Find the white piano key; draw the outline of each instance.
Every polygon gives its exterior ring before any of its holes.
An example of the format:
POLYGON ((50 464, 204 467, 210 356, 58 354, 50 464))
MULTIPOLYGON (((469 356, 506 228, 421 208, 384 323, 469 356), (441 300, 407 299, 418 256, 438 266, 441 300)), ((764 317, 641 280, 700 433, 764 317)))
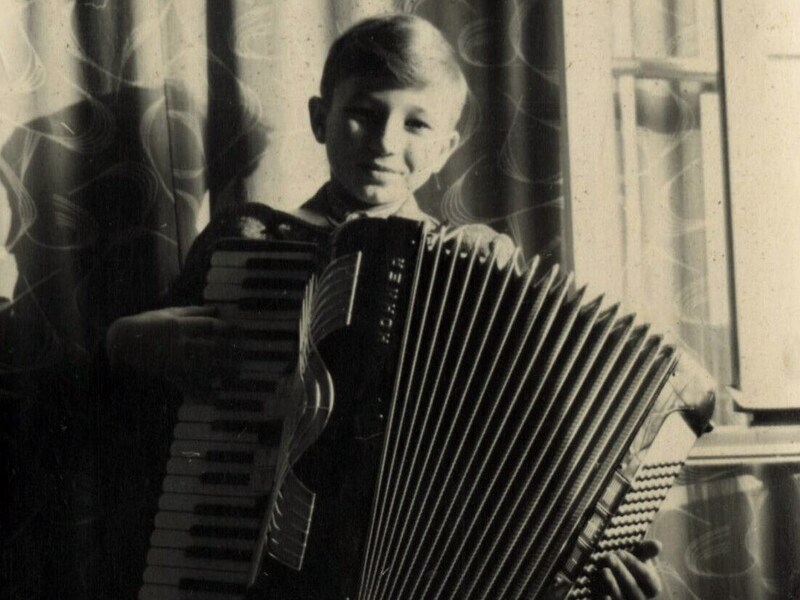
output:
POLYGON ((173 529, 185 531, 189 531, 193 528, 230 528, 248 530, 252 531, 255 538, 248 537, 236 539, 256 539, 261 526, 261 520, 244 518, 216 516, 196 515, 188 513, 168 511, 159 511, 155 517, 155 525, 157 529, 173 529))
POLYGON ((274 469, 277 462, 277 448, 260 448, 256 451, 248 450, 232 450, 210 449, 203 452, 188 451, 176 448, 177 454, 168 460, 167 469, 168 474, 197 474, 213 472, 248 473, 265 469, 274 469))
MULTIPOLYGON (((245 338, 249 334, 256 336, 261 335, 265 336, 273 332, 277 337, 299 334, 299 327, 297 321, 275 320, 266 319, 262 320, 254 320, 248 319, 240 322, 231 321, 235 326, 234 336, 240 331, 245 338)), ((232 306, 229 303, 224 306, 232 306)), ((224 305, 220 304, 220 307, 224 305)))
POLYGON ((251 464, 234 462, 212 462, 199 458, 172 457, 167 461, 167 474, 174 475, 198 476, 206 473, 211 473, 215 472, 230 473, 249 474, 252 468, 251 464))
POLYGON ((280 440, 281 430, 275 427, 266 426, 262 429, 263 433, 255 430, 257 423, 236 422, 224 423, 217 422, 213 423, 176 423, 173 433, 174 440, 196 440, 219 441, 229 441, 247 443, 262 443, 267 446, 277 446, 280 440))
MULTIPOLYGON (((211 507, 224 507, 231 510, 236 510, 252 514, 254 519, 261 519, 264 507, 259 497, 236 496, 230 497, 207 495, 170 493, 163 493, 159 499, 159 510, 166 511, 192 513, 198 511, 200 507, 206 508, 211 507)), ((198 515, 199 518, 204 515, 198 515)))
POLYGON ((187 556, 184 549, 158 548, 153 548, 148 551, 146 560, 148 565, 153 566, 175 567, 189 569, 245 572, 249 572, 250 566, 250 559, 237 560, 208 558, 203 557, 187 556))
POLYGON ((196 590, 187 590, 174 586, 154 584, 145 584, 140 590, 138 597, 139 600, 244 600, 245 597, 244 592, 240 593, 226 592, 216 592, 196 590))
POLYGON ((264 495, 270 493, 274 473, 273 469, 252 472, 245 482, 241 484, 231 483, 212 483, 201 481, 199 477, 176 475, 166 475, 163 480, 162 491, 167 492, 193 494, 231 496, 251 496, 264 495))
POLYGON ((230 441, 224 441, 216 442, 205 440, 176 440, 171 444, 170 451, 171 456, 193 457, 204 458, 210 452, 244 452, 253 455, 263 454, 267 456, 262 456, 259 462, 265 465, 274 454, 275 450, 256 443, 243 444, 230 441))
POLYGON ((145 583, 179 586, 182 580, 213 581, 225 582, 234 584, 247 585, 248 581, 247 575, 237 571, 230 572, 222 571, 214 571, 208 572, 201 570, 185 568, 146 567, 143 578, 145 583))
POLYGON ((259 443, 259 437, 257 433, 249 431, 243 427, 239 432, 225 431, 217 431, 212 428, 213 424, 207 423, 178 423, 175 427, 173 434, 175 440, 196 440, 219 441, 233 441, 247 443, 259 443))

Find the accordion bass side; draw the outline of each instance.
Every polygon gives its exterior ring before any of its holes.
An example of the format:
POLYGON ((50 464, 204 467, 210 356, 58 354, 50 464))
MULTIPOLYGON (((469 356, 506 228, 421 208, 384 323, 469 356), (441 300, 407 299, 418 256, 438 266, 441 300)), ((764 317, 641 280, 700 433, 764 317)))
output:
MULTIPOLYGON (((286 378, 283 428, 276 445, 273 474, 259 532, 251 550, 247 583, 253 598, 542 598, 555 588, 568 598, 587 598, 595 563, 605 551, 633 546, 643 536, 704 424, 695 417, 664 403, 661 390, 676 365, 676 352, 629 316, 618 317, 616 307, 603 308, 600 300, 587 301, 556 268, 542 274, 535 263, 523 270, 463 241, 459 234, 431 234, 415 221, 362 219, 346 225, 335 234, 330 264, 307 295, 296 375, 286 378)), ((226 589, 210 587, 203 592, 225 594, 226 589)))

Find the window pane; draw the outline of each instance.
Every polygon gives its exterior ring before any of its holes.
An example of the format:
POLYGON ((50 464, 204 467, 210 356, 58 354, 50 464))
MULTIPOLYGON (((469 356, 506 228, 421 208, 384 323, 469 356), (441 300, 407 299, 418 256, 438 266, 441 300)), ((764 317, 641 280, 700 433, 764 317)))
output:
POLYGON ((729 307, 728 264, 719 105, 718 95, 700 82, 626 77, 618 78, 615 99, 620 171, 619 176, 625 240, 625 298, 660 329, 670 330, 722 384, 732 382, 731 323, 729 307))
POLYGON ((716 41, 716 22, 714 2, 710 0, 613 0, 614 14, 614 44, 615 56, 670 59, 681 58, 709 58, 713 60, 716 56, 709 56, 709 51, 716 41))

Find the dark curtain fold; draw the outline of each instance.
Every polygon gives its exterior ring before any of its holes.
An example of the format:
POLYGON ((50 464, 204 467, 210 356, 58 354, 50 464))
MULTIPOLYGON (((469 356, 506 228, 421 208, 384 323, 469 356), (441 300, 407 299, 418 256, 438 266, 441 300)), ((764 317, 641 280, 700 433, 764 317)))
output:
POLYGON ((561 179, 560 80, 562 41, 559 23, 560 2, 553 0, 495 3, 484 0, 460 3, 422 3, 416 11, 442 28, 459 53, 471 88, 471 98, 462 122, 464 143, 441 175, 421 191, 421 202, 426 209, 454 223, 485 222, 502 231, 509 232, 523 248, 528 258, 539 253, 547 266, 564 260, 563 234, 564 220, 561 179))
POLYGON ((206 147, 209 159, 208 182, 212 213, 222 202, 221 195, 235 201, 244 197, 243 179, 232 176, 240 165, 249 164, 247 144, 238 143, 243 124, 243 105, 236 76, 239 71, 237 58, 232 41, 235 35, 234 24, 235 3, 217 2, 207 2, 206 27, 208 39, 208 117, 206 123, 206 147))

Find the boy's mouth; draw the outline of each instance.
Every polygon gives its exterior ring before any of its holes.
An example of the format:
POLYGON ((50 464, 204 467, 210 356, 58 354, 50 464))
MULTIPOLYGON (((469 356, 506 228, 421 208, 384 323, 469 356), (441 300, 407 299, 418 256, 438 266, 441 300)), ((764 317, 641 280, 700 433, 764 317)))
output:
POLYGON ((377 176, 386 176, 401 175, 400 171, 391 168, 374 162, 367 163, 361 163, 361 167, 368 172, 377 176))
POLYGON ((376 185, 390 185, 402 178, 402 172, 376 163, 364 163, 360 165, 365 177, 365 183, 376 185))

